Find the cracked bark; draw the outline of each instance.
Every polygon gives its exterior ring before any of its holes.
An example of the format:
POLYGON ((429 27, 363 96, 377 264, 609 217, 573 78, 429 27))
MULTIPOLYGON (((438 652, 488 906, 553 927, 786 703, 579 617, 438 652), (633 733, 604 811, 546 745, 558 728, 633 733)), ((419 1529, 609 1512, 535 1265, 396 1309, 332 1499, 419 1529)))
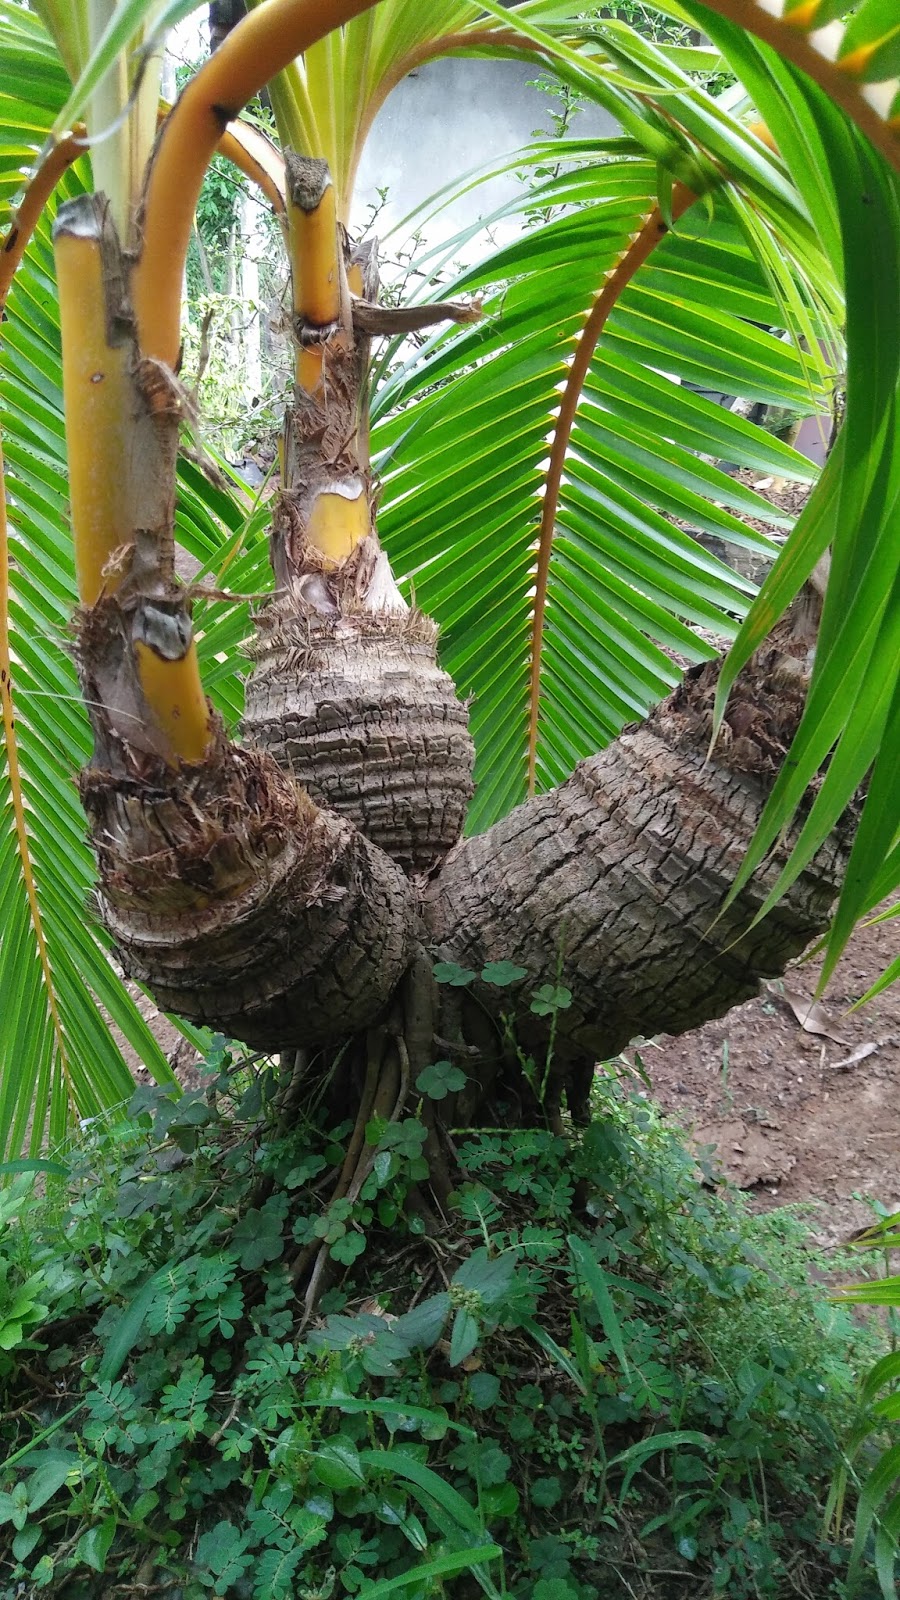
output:
MULTIPOLYGON (((684 1032, 754 995, 761 979, 776 975, 824 929, 846 865, 850 842, 848 825, 838 829, 777 907, 755 928, 752 923, 788 854, 788 839, 725 912, 721 909, 801 713, 806 678, 801 663, 777 641, 741 676, 716 751, 707 762, 717 663, 694 670, 643 726, 628 731, 602 753, 580 764, 565 785, 522 806, 484 834, 459 843, 427 890, 425 918, 436 952, 478 972, 487 961, 511 959, 528 972, 515 989, 497 992, 478 982, 459 999, 455 1033, 462 1041, 476 1031, 484 1042, 483 1012, 519 1009, 518 1041, 537 1055, 547 1047, 548 1023, 528 1012, 528 998, 540 983, 562 983, 572 991, 572 1007, 558 1014, 555 1075, 584 1080, 584 1067, 617 1054, 636 1036, 684 1032)), ((490 1072, 503 1071, 498 1046, 490 1072)), ((467 1112, 478 1087, 456 1109, 467 1112)))
POLYGON ((261 616, 243 726, 247 738, 264 748, 320 802, 353 821, 410 875, 428 871, 460 838, 471 791, 472 750, 466 711, 449 679, 436 664, 436 628, 422 614, 347 612, 330 625, 274 610, 261 616))
POLYGON ((150 987, 160 1006, 266 1051, 295 1046, 313 1048, 334 1038, 336 1028, 350 1035, 365 1027, 384 1005, 403 975, 411 954, 414 923, 411 890, 401 871, 349 824, 319 808, 263 753, 233 749, 223 738, 209 760, 157 785, 114 778, 93 766, 82 776, 81 797, 91 822, 102 885, 102 910, 127 974, 150 987))

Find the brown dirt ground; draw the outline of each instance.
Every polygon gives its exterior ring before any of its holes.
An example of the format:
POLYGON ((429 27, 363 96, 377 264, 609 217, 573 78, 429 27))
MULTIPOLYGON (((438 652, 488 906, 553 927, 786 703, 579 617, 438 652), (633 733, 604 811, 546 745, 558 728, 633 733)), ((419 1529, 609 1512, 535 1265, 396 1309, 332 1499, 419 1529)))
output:
POLYGON ((752 1193, 759 1210, 796 1202, 813 1202, 812 1231, 816 1244, 835 1245, 872 1220, 872 1199, 894 1210, 900 1209, 900 982, 854 1012, 848 1011, 900 951, 900 917, 857 931, 830 982, 822 1003, 830 1036, 806 1032, 784 996, 787 989, 805 1016, 805 1000, 813 996, 820 968, 818 959, 795 965, 783 979, 767 985, 762 995, 681 1038, 663 1035, 639 1049, 655 1097, 670 1117, 689 1131, 692 1148, 714 1147, 713 1161, 727 1180, 752 1193), (865 1044, 876 1048, 862 1057, 865 1044))

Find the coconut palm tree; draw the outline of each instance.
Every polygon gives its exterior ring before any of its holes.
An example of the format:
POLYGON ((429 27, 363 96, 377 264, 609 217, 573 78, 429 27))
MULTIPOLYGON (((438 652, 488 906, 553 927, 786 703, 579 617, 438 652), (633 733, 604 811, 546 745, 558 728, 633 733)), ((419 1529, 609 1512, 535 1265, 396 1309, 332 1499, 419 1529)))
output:
MULTIPOLYGON (((843 881, 832 952, 899 877, 891 772, 897 726, 898 228, 895 25, 875 0, 832 36, 812 29, 839 8, 788 4, 781 20, 746 0, 679 7, 724 52, 753 105, 713 100, 690 74, 696 60, 557 0, 435 0, 426 13, 395 0, 262 0, 190 82, 146 159, 156 106, 148 43, 181 6, 4 4, 0 48, 19 69, 2 107, 4 198, 16 189, 25 145, 50 137, 6 239, 4 293, 35 229, 8 303, 3 399, 13 515, 4 542, 2 666, 8 828, 1 855, 4 1072, 0 1143, 15 1149, 63 1130, 70 1102, 84 1114, 122 1094, 124 1071, 104 1011, 162 1077, 166 1068, 107 959, 103 941, 164 1009, 288 1058, 292 1097, 324 1084, 332 1106, 356 1105, 344 1182, 349 1185, 373 1111, 398 1116, 436 1053, 454 1065, 444 1122, 581 1115, 594 1062, 641 1033, 688 1028, 742 1000, 824 929, 843 881), (346 234, 358 155, 377 109, 407 71, 445 52, 525 56, 612 111, 622 134, 552 153, 565 164, 531 198, 562 211, 460 276, 439 303, 379 307, 375 250, 346 234), (214 570, 226 550, 230 586, 263 587, 264 525, 178 454, 193 405, 179 373, 181 274, 203 171, 219 144, 262 184, 282 217, 291 267, 295 375, 268 534, 274 592, 259 614, 244 709, 236 655, 247 634, 246 607, 187 590, 174 576, 175 535, 214 570), (834 379, 846 302, 847 414, 826 468, 761 593, 702 549, 682 524, 765 545, 740 517, 762 509, 714 460, 808 474, 796 453, 672 378, 767 402, 820 407, 834 379), (372 429, 370 339, 446 322, 412 361, 386 361, 372 429), (71 566, 63 523, 68 499, 74 540, 78 672, 90 738, 57 634, 67 623, 71 566), (284 158, 234 122, 268 84, 284 158), (99 874, 97 923, 80 915, 91 872, 67 775, 75 765, 99 874), (67 477, 58 397, 57 300, 61 327, 67 477), (730 637, 746 618, 723 669, 708 631, 730 637), (55 187, 54 262, 40 206, 55 187), (75 124, 83 116, 91 148, 93 191, 75 124), (851 804, 867 772, 870 792, 859 825, 851 804)), ((433 1183, 448 1183, 440 1119, 425 1101, 433 1183)), ((522 158, 546 168, 546 144, 522 158)))

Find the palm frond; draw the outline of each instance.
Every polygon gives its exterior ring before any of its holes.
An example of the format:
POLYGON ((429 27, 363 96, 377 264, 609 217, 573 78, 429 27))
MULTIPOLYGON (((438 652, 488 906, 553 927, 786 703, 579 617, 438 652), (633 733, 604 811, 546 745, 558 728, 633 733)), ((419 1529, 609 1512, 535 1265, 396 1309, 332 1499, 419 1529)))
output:
MULTIPOLYGON (((72 546, 67 524, 67 490, 58 315, 49 227, 56 202, 82 190, 89 170, 84 159, 63 176, 55 199, 37 227, 11 289, 0 345, 0 413, 9 503, 0 582, 0 641, 3 724, 0 771, 0 1156, 12 1156, 64 1137, 72 1115, 91 1116, 127 1101, 134 1083, 122 1051, 127 1044, 157 1081, 173 1082, 172 1071, 130 993, 109 961, 108 941, 92 908, 94 869, 74 778, 90 757, 92 743, 68 641, 76 590, 72 546)), ((0 19, 0 236, 7 232, 23 181, 67 92, 67 80, 38 19, 9 0, 1 0, 0 19)), ((177 518, 184 545, 214 572, 218 554, 240 535, 243 554, 232 563, 231 584, 256 589, 264 558, 259 513, 248 521, 245 497, 216 495, 201 474, 186 462, 177 518)), ((229 721, 239 715, 239 646, 250 630, 247 604, 201 604, 202 652, 212 666, 210 691, 229 721)))
POLYGON ((891 0, 861 0, 846 21, 848 8, 843 0, 815 0, 809 5, 797 0, 779 0, 778 5, 761 4, 759 0, 707 0, 703 6, 688 0, 684 9, 714 38, 717 34, 717 18, 763 40, 777 60, 790 62, 816 84, 833 105, 839 106, 894 169, 900 171, 900 15, 891 0))
POLYGON ((818 787, 797 844, 772 896, 794 880, 865 783, 867 792, 820 982, 826 983, 857 920, 900 883, 894 778, 900 747, 900 326, 900 178, 823 93, 763 45, 716 21, 714 28, 790 157, 797 181, 812 201, 825 191, 828 214, 835 220, 828 244, 846 287, 848 352, 846 414, 840 440, 789 545, 760 594, 723 674, 719 701, 724 700, 738 670, 807 577, 819 556, 831 547, 831 566, 806 713, 738 880, 744 882, 795 813, 811 783, 818 787))
MULTIPOLYGON (((536 727, 535 772, 538 787, 550 787, 670 690, 685 663, 711 657, 721 639, 733 637, 755 587, 697 543, 696 530, 772 555, 777 547, 740 517, 773 520, 772 510, 752 488, 728 475, 710 457, 812 482, 816 469, 782 442, 717 404, 698 387, 808 411, 828 404, 827 378, 778 335, 785 309, 745 242, 727 188, 716 192, 712 218, 698 205, 658 245, 612 306, 587 373, 561 481, 555 531, 547 562, 543 628, 534 628, 540 518, 561 390, 590 307, 657 207, 657 167, 625 141, 622 152, 539 185, 527 198, 533 208, 562 205, 565 211, 463 273, 440 293, 484 292, 486 319, 481 327, 437 338, 389 378, 380 391, 375 435, 384 485, 379 524, 393 561, 420 603, 442 624, 444 662, 471 703, 479 783, 469 822, 477 830, 526 794, 529 727, 536 727)), ((804 304, 819 328, 828 322, 823 299, 806 287, 804 304)))

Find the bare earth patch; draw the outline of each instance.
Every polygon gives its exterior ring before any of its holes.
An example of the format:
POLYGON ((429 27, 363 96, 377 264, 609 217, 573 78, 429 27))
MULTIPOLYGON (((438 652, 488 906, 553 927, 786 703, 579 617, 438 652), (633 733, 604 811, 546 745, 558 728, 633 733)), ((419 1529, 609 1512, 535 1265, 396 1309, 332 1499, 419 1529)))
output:
POLYGON ((836 1036, 806 1032, 783 994, 787 990, 803 1017, 803 998, 812 998, 821 962, 800 963, 756 999, 682 1037, 662 1036, 639 1051, 655 1096, 667 1113, 689 1131, 692 1147, 714 1146, 714 1161, 728 1180, 753 1194, 761 1210, 794 1202, 816 1202, 812 1225, 815 1241, 826 1246, 843 1240, 873 1219, 869 1199, 900 1210, 900 984, 895 984, 857 1012, 848 1011, 899 952, 900 918, 857 931, 824 996, 825 1026, 836 1036))

